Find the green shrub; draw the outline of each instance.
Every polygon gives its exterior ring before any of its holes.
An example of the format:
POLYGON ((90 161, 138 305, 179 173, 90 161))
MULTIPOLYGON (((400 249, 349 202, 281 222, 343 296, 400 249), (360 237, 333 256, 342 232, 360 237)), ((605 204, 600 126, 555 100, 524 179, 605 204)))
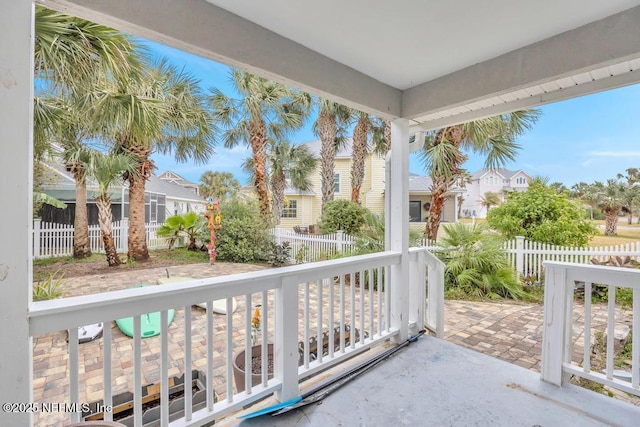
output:
POLYGON ((522 286, 515 273, 509 264, 502 246, 502 240, 499 235, 490 232, 484 224, 471 225, 459 224, 444 225, 445 236, 439 241, 443 249, 437 252, 438 257, 445 263, 445 289, 450 296, 453 290, 458 290, 473 298, 485 297, 494 298, 504 297, 508 298, 519 299, 525 296, 522 286))
POLYGON ((272 238, 269 232, 271 225, 261 217, 258 203, 252 200, 248 201, 237 198, 233 198, 225 201, 221 204, 222 228, 217 231, 216 248, 218 260, 230 262, 249 263, 260 260, 268 250, 272 238))
POLYGON ((511 239, 517 236, 523 236, 533 241, 563 246, 585 246, 597 231, 590 220, 586 218, 584 209, 580 204, 568 198, 566 193, 558 194, 556 190, 538 182, 532 182, 526 192, 512 192, 508 193, 506 202, 501 205, 490 210, 487 215, 487 221, 491 227, 499 231, 505 238, 511 239))
POLYGON ((291 258, 290 254, 291 248, 289 242, 284 242, 281 244, 277 244, 274 242, 270 242, 270 250, 266 257, 267 263, 273 267, 280 267, 284 265, 289 262, 291 258))
POLYGON ((358 234, 365 222, 365 217, 369 211, 357 203, 347 200, 334 200, 326 203, 322 215, 319 221, 319 227, 323 233, 333 233, 341 230, 346 233, 352 235, 358 234))
MULTIPOLYGON (((361 255, 369 253, 384 251, 385 245, 385 222, 384 215, 379 215, 367 212, 363 226, 355 243, 355 248, 350 255, 361 255)), ((409 246, 419 246, 423 235, 419 230, 410 227, 408 231, 409 235, 409 246)))
POLYGON ((41 301, 53 299, 61 297, 63 293, 62 288, 63 273, 58 277, 59 270, 55 272, 51 273, 43 280, 37 282, 33 287, 33 301, 41 301))
POLYGON ((166 222, 158 229, 157 234, 160 237, 165 237, 169 243, 170 250, 180 237, 184 237, 188 239, 189 243, 186 248, 193 251, 197 249, 196 243, 197 239, 206 240, 201 237, 208 235, 207 223, 205 218, 195 212, 190 212, 185 214, 172 216, 166 219, 166 222))

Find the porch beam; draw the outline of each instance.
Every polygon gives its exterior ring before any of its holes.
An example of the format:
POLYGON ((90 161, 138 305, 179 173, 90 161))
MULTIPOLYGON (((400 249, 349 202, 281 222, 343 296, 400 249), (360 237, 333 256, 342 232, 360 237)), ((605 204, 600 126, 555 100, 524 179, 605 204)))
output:
MULTIPOLYGON (((3 3, 3 11, 0 15, 0 26, 5 36, 0 38, 0 125, 0 168, 7 178, 0 185, 3 207, 0 211, 0 322, 2 329, 0 341, 0 403, 16 402, 27 403, 32 401, 32 341, 29 336, 28 310, 31 299, 32 265, 32 253, 30 232, 32 217, 32 190, 33 64, 33 4, 29 1, 13 1, 3 3)), ((13 413, 2 410, 0 414, 0 426, 26 426, 32 424, 32 413, 24 410, 13 413)))
MULTIPOLYGON (((627 10, 485 61, 406 90, 403 94, 402 116, 411 119, 511 92, 535 85, 640 57, 640 5, 627 10)), ((604 79, 599 85, 580 85, 568 91, 557 91, 557 95, 548 98, 554 100, 566 99, 561 95, 566 94, 566 98, 578 96, 583 89, 583 94, 610 88, 607 82, 613 87, 633 83, 622 79, 604 79)), ((482 109, 465 115, 464 120, 456 121, 457 116, 441 120, 440 127, 479 118, 485 114, 482 109)), ((518 103, 517 108, 526 108, 545 103, 545 96, 536 96, 518 103)), ((498 114, 514 108, 497 105, 492 114, 498 114)), ((637 74, 634 81, 638 81, 637 74)))
POLYGON ((388 210, 385 214, 389 219, 388 226, 388 243, 389 249, 402 254, 401 261, 398 265, 391 266, 390 282, 391 302, 391 326, 400 332, 393 340, 400 342, 406 341, 408 334, 409 310, 409 238, 408 234, 409 228, 409 193, 408 189, 409 175, 409 121, 405 119, 398 119, 392 122, 391 145, 389 201, 388 210))
POLYGON ((133 1, 127 0, 38 0, 43 6, 52 8, 152 40, 265 77, 319 96, 328 98, 354 108, 386 118, 400 117, 401 91, 327 57, 241 17, 203 0, 178 1, 158 0, 133 1))

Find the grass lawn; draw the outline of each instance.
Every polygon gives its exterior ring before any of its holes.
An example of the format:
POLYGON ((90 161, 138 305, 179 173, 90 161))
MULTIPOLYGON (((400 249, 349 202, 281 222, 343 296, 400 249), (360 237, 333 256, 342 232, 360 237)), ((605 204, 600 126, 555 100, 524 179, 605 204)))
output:
POLYGON ((600 234, 595 236, 589 244, 590 247, 602 246, 621 245, 640 241, 640 224, 635 223, 630 225, 626 223, 626 218, 618 222, 617 236, 604 236, 604 221, 593 221, 598 228, 600 234))

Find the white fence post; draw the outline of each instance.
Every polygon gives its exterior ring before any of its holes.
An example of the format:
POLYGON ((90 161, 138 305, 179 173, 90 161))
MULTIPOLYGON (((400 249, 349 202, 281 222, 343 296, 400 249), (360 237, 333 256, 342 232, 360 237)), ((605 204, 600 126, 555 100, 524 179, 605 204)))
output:
POLYGON ((571 351, 572 316, 573 284, 568 284, 566 278, 566 268, 549 265, 545 265, 546 272, 545 279, 543 329, 543 336, 541 370, 541 380, 560 386, 563 381, 563 363, 570 361, 571 351))
POLYGON ((409 282, 410 282, 409 297, 409 333, 414 335, 425 326, 426 281, 426 267, 425 254, 426 250, 411 251, 409 255, 410 259, 409 282))
POLYGON ((280 288, 276 289, 275 296, 275 324, 274 377, 280 381, 282 385, 275 395, 280 402, 291 400, 299 395, 298 378, 298 285, 294 276, 283 278, 280 288))
POLYGON ((434 330, 438 338, 444 338, 444 280, 445 266, 443 262, 430 252, 424 252, 425 262, 427 266, 427 325, 430 329, 434 330))
POLYGON ((126 218, 121 221, 120 220, 121 228, 121 240, 120 238, 121 246, 120 251, 123 252, 128 252, 128 236, 129 222, 128 218, 126 218))
POLYGON ((519 276, 525 276, 524 269, 524 236, 516 236, 516 271, 519 276))
POLYGON ((274 229, 274 231, 275 243, 279 245, 281 244, 281 229, 279 226, 274 229))
POLYGON ((342 230, 338 230, 336 234, 336 251, 339 253, 343 251, 344 236, 344 232, 342 230))
POLYGON ((38 218, 33 220, 33 254, 34 258, 41 258, 41 225, 42 221, 38 218))

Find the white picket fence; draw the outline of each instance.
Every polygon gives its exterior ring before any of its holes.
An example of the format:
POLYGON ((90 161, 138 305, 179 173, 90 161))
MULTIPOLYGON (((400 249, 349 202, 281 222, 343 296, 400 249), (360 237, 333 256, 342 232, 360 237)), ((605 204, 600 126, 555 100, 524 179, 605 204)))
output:
POLYGON ((344 253, 348 254, 354 247, 356 238, 339 231, 335 233, 320 235, 299 234, 292 231, 279 228, 275 228, 270 230, 277 244, 288 242, 291 248, 290 254, 293 260, 305 262, 314 262, 329 258, 338 253, 344 253))
MULTIPOLYGON (((74 225, 69 225, 43 222, 36 218, 33 222, 33 257, 37 259, 55 257, 69 256, 73 254, 73 247, 74 225)), ((113 222, 113 233, 115 246, 117 251, 122 253, 127 252, 128 240, 128 220, 113 222)), ((149 249, 158 249, 168 247, 166 239, 157 237, 156 233, 161 224, 149 223, 145 225, 147 244, 149 249)), ((89 239, 91 251, 95 253, 104 253, 104 249, 101 237, 99 225, 89 226, 89 239)))

